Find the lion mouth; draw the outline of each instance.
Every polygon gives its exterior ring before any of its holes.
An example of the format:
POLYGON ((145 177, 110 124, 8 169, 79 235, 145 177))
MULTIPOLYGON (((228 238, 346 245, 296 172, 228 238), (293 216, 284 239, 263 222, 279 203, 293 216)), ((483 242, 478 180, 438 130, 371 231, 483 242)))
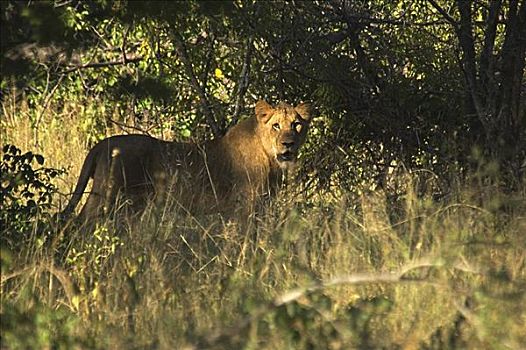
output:
POLYGON ((278 161, 283 162, 290 162, 295 160, 295 155, 294 153, 290 151, 286 151, 286 152, 280 154, 279 153, 277 157, 278 161))

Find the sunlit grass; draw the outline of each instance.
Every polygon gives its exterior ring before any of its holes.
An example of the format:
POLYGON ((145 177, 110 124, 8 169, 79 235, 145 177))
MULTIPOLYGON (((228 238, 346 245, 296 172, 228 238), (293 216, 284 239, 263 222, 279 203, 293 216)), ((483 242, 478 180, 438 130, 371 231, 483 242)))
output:
MULTIPOLYGON (((322 195, 315 203, 278 197, 247 231, 214 215, 193 217, 181 212, 152 207, 136 218, 110 217, 90 227, 79 227, 73 222, 61 226, 43 243, 37 240, 39 227, 35 227, 35 241, 17 251, 2 250, 1 309, 2 323, 2 346, 9 348, 179 348, 240 348, 263 349, 292 348, 346 349, 350 348, 457 349, 503 348, 520 349, 526 344, 526 238, 525 192, 505 194, 476 182, 456 189, 441 200, 433 200, 428 193, 416 190, 417 174, 407 174, 395 179, 403 190, 395 200, 388 199, 382 191, 366 192, 360 197, 352 195, 324 205, 322 195)), ((4 142, 45 155, 47 166, 66 167, 70 173, 56 185, 66 194, 73 186, 88 147, 82 124, 84 115, 78 106, 64 106, 59 113, 52 105, 43 115, 36 147, 29 108, 18 105, 14 107, 4 106, 4 142)))

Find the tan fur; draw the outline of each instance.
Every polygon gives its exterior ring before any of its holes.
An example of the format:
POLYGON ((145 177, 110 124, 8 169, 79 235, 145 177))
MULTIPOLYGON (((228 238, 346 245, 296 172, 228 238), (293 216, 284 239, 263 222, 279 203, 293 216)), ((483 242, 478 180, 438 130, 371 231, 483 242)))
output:
POLYGON ((308 104, 300 104, 295 108, 283 102, 274 108, 262 100, 256 104, 255 115, 241 122, 229 130, 224 137, 201 144, 167 142, 144 135, 126 135, 110 137, 99 142, 88 154, 84 163, 73 195, 63 214, 72 214, 80 200, 89 180, 93 179, 92 190, 80 214, 85 220, 107 213, 113 209, 118 197, 131 202, 131 209, 141 209, 150 200, 161 201, 171 197, 178 205, 191 212, 219 212, 231 214, 237 211, 251 212, 259 196, 273 195, 280 186, 284 170, 295 162, 298 150, 304 142, 311 117, 308 104))

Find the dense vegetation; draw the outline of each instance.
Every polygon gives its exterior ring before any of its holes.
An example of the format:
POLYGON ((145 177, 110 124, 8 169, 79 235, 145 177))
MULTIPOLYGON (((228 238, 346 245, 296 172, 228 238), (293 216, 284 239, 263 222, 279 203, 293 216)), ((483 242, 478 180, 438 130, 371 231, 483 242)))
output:
POLYGON ((1 1, 1 113, 0 318, 0 348, 287 348, 520 349, 526 347, 526 87, 526 0, 447 0, 213 1, 1 1), (221 136, 228 127, 251 113, 257 99, 313 102, 318 111, 297 174, 290 174, 289 185, 247 232, 217 216, 192 217, 184 213, 150 207, 138 220, 109 217, 90 229, 58 221, 54 215, 69 197, 87 150, 105 136, 120 133, 147 133, 164 139, 197 140, 221 136))

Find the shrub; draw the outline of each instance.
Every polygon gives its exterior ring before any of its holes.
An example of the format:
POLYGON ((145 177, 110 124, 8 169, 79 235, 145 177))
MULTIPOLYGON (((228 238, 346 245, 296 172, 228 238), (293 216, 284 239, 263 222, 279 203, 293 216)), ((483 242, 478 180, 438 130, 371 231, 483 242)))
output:
MULTIPOLYGON (((36 227, 47 227, 51 217, 49 211, 52 206, 52 199, 57 190, 52 180, 65 171, 59 169, 43 167, 45 159, 42 155, 29 152, 24 153, 14 145, 4 145, 3 154, 0 166, 0 205, 2 209, 0 213, 0 225, 1 229, 0 243, 12 248, 26 240, 36 227)), ((44 239, 47 230, 38 230, 44 239)))

